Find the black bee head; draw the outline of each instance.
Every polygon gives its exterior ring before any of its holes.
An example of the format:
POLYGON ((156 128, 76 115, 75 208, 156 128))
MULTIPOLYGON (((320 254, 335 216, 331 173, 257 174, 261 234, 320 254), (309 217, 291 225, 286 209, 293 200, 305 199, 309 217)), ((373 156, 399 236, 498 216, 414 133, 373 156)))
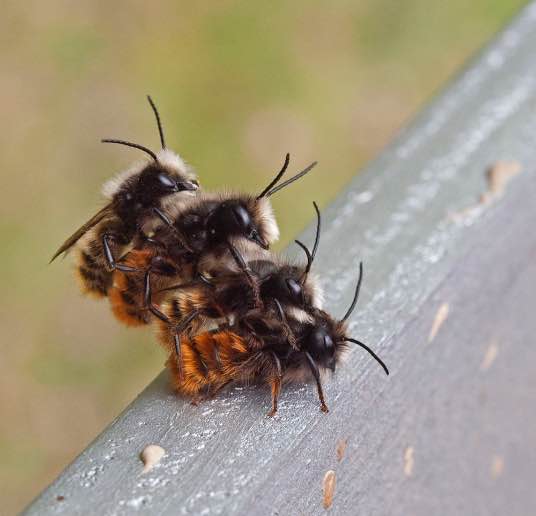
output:
POLYGON ((285 266, 268 275, 262 280, 261 287, 261 296, 264 298, 273 298, 277 299, 284 304, 290 304, 300 308, 305 308, 311 301, 310 295, 308 295, 307 290, 301 282, 302 271, 296 267, 290 266, 285 266))
POLYGON ((255 220, 254 214, 247 204, 238 200, 229 200, 221 203, 210 215, 207 224, 207 230, 211 239, 218 243, 227 241, 231 237, 243 237, 257 244, 264 249, 268 249, 269 243, 262 234, 261 230, 255 220))
POLYGON ((307 351, 319 366, 335 371, 337 360, 337 350, 339 343, 334 335, 327 327, 319 325, 320 326, 311 326, 305 340, 302 345, 302 350, 307 351))
POLYGON ((160 199, 169 195, 180 192, 195 192, 199 187, 198 182, 194 179, 187 179, 175 171, 163 166, 156 162, 146 166, 140 174, 136 186, 136 191, 135 195, 140 202, 145 205, 153 204, 160 199))

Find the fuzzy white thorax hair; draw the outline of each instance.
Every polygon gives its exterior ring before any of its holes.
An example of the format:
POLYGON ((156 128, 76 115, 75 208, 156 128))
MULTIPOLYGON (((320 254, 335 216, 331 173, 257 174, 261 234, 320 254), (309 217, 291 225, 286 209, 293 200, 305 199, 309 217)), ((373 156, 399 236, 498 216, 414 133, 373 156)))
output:
MULTIPOLYGON (((191 180, 196 179, 196 175, 192 167, 187 164, 180 156, 169 149, 162 149, 156 153, 158 163, 165 169, 170 172, 191 180)), ((102 189, 102 193, 105 198, 110 199, 115 195, 123 183, 129 178, 141 172, 151 161, 147 160, 142 160, 135 163, 129 168, 118 173, 112 178, 104 183, 102 189)))
POLYGON ((324 293, 317 275, 310 272, 307 277, 307 285, 310 289, 312 293, 312 305, 316 308, 323 309, 324 299, 324 293))
POLYGON ((262 225, 265 229, 266 234, 265 235, 267 241, 271 244, 275 242, 279 239, 280 233, 272 206, 268 198, 263 197, 257 200, 256 206, 258 211, 257 213, 262 225))

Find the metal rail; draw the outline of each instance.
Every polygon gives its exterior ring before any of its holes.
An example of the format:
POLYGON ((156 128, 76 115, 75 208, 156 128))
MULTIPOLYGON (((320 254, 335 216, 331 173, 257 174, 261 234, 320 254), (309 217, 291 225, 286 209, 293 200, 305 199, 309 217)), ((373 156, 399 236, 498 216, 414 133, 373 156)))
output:
MULTIPOLYGON (((529 514, 535 509, 536 429, 534 367, 536 363, 536 228, 536 4, 531 5, 377 158, 324 213, 324 230, 316 267, 326 289, 328 310, 340 315, 350 300, 358 260, 365 262, 365 277, 359 307, 351 322, 352 332, 382 355, 392 371, 388 379, 366 353, 353 348, 347 361, 325 385, 330 414, 320 413, 313 386, 295 385, 284 389, 278 414, 273 420, 265 417, 270 395, 263 388, 235 387, 196 408, 171 393, 163 373, 25 510, 26 515, 149 514, 324 514, 323 480, 327 470, 335 471, 336 483, 331 510, 336 514, 529 514), (149 444, 160 444, 167 453, 153 470, 143 474, 139 454, 149 444), (499 160, 514 160, 514 164, 499 166, 491 178, 485 172, 499 160), (513 176, 503 190, 499 179, 513 176)), ((311 241, 312 230, 303 237, 311 241)))

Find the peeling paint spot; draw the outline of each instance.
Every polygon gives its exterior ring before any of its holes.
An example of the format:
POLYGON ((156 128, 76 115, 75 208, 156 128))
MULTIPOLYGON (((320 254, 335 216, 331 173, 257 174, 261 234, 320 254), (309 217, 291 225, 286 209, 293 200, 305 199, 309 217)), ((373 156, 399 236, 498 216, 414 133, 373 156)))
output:
POLYGON ((497 161, 487 170, 488 191, 483 194, 480 199, 480 204, 486 204, 502 196, 507 186, 511 179, 520 173, 522 169, 520 163, 516 161, 497 161))
POLYGON ((333 503, 333 499, 335 490, 336 482, 336 473, 332 470, 326 471, 323 481, 323 506, 325 509, 329 509, 333 503))
POLYGON ((489 369, 495 360, 498 354, 499 349, 496 341, 493 341, 487 349, 479 369, 482 371, 485 371, 489 369))
POLYGON ((488 187, 487 191, 481 195, 477 204, 466 208, 450 215, 450 218, 456 222, 476 215, 481 211, 482 207, 490 204, 503 196, 509 182, 522 171, 521 163, 515 161, 497 161, 486 170, 486 175, 488 187))
POLYGON ((143 473, 150 471, 155 465, 159 463, 162 458, 165 454, 165 450, 161 447, 157 445, 149 445, 141 452, 140 457, 144 465, 143 473))
POLYGON ((341 462, 344 457, 347 445, 347 439, 342 439, 338 441, 336 449, 337 461, 341 462))
POLYGON ((404 474, 408 477, 412 476, 414 464, 414 448, 410 446, 406 448, 404 455, 404 474))
POLYGON ((428 339, 429 344, 434 340, 441 327, 446 320, 448 316, 449 312, 449 303, 443 303, 439 308, 435 316, 434 321, 432 325, 428 339))
POLYGON ((502 475, 504 468, 504 461, 502 457, 498 455, 494 455, 492 459, 491 468, 491 474, 492 478, 496 479, 502 475))

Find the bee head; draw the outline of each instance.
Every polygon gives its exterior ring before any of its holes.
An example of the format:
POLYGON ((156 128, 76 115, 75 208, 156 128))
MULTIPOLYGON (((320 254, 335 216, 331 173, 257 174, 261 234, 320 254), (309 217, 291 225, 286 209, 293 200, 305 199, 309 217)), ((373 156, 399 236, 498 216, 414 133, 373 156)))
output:
POLYGON ((330 315, 321 310, 313 308, 311 311, 313 322, 309 324, 305 324, 301 333, 301 350, 308 353, 316 363, 322 367, 330 369, 334 371, 341 354, 347 347, 349 343, 354 343, 366 350, 380 365, 384 370, 386 374, 390 374, 387 368, 383 362, 368 346, 357 340, 347 336, 347 320, 355 308, 359 294, 363 272, 362 263, 360 263, 359 277, 352 302, 349 308, 341 320, 334 320, 330 315))
POLYGON ((244 238, 258 245, 264 249, 268 249, 270 244, 277 240, 278 234, 276 223, 272 211, 259 213, 257 203, 254 199, 243 197, 236 197, 227 199, 220 203, 212 212, 208 218, 207 223, 207 231, 211 239, 217 243, 226 242, 233 238, 244 238))
POLYGON ((334 371, 342 351, 346 349, 347 345, 344 339, 344 329, 331 317, 327 313, 320 310, 313 309, 313 322, 305 324, 302 331, 302 338, 300 342, 300 349, 309 353, 315 362, 321 367, 334 371))
POLYGON ((134 203, 141 207, 159 205, 162 199, 179 192, 194 192, 199 188, 199 184, 193 171, 179 156, 166 148, 163 129, 158 111, 150 96, 147 96, 148 100, 156 118, 162 149, 157 153, 142 145, 123 140, 111 139, 103 139, 102 142, 119 144, 138 149, 146 153, 152 158, 152 162, 136 165, 105 184, 103 190, 105 196, 130 204, 134 203))
POLYGON ((147 205, 155 204, 155 202, 166 197, 180 192, 193 193, 199 188, 199 184, 194 174, 179 156, 167 149, 164 149, 156 154, 157 160, 152 163, 147 164, 140 173, 135 188, 135 196, 139 199, 142 204, 147 205))

